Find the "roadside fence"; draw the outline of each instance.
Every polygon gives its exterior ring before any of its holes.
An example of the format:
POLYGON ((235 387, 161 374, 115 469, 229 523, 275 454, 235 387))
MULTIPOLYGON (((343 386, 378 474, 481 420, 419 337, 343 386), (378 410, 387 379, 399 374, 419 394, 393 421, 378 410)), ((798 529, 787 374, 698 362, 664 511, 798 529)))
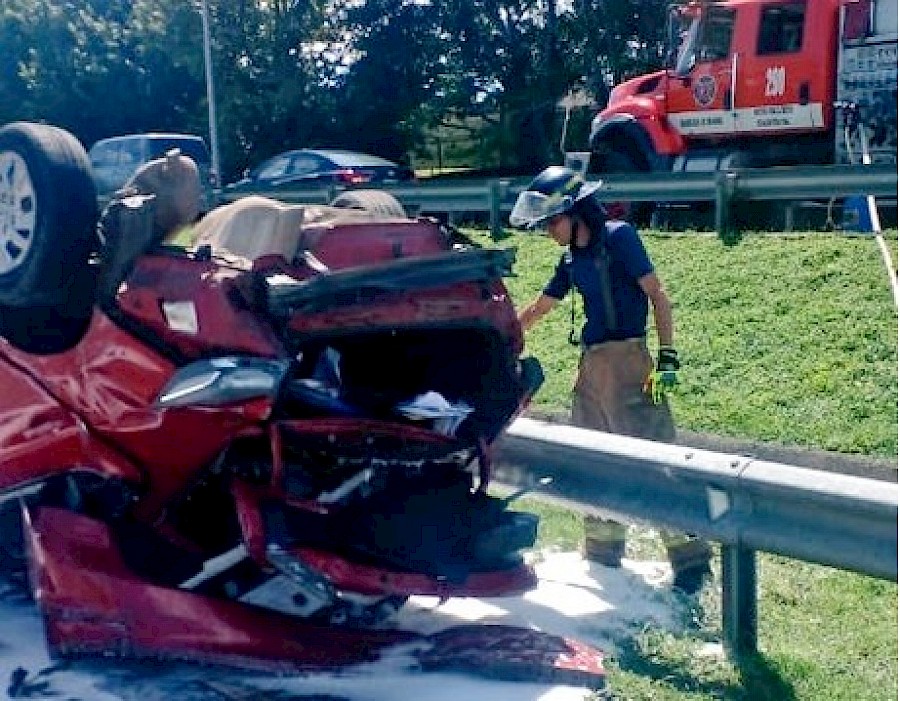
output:
POLYGON ((533 488, 536 497, 559 502, 579 511, 649 523, 693 534, 721 543, 722 577, 722 625, 725 647, 735 657, 757 651, 757 594, 756 551, 761 551, 895 581, 898 575, 898 488, 896 483, 621 436, 521 417, 499 438, 494 457, 494 480, 515 489, 533 488))
MULTIPOLYGON (((598 196, 609 201, 668 203, 713 203, 715 211, 715 227, 721 237, 728 235, 735 226, 734 210, 741 202, 797 202, 867 195, 896 202, 898 191, 898 169, 896 164, 789 167, 653 174, 645 173, 613 174, 604 175, 598 196)), ((456 178, 452 180, 381 186, 377 188, 392 193, 410 213, 441 215, 453 220, 466 215, 476 214, 488 217, 492 234, 497 236, 506 225, 508 215, 518 195, 528 184, 530 177, 516 178, 456 178)), ((317 188, 283 188, 236 194, 223 190, 220 199, 225 202, 250 194, 264 195, 287 202, 328 204, 344 187, 321 187, 317 188)))

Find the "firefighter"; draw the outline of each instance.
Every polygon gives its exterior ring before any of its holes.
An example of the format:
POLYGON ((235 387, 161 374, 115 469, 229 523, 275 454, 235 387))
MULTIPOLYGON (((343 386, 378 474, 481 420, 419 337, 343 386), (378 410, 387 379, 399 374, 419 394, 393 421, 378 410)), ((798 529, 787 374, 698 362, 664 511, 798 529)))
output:
MULTIPOLYGON (((575 288, 582 296, 585 321, 578 338, 573 297, 570 342, 580 345, 581 353, 573 395, 572 422, 580 427, 671 443, 675 437, 675 426, 665 393, 674 386, 680 363, 673 342, 673 321, 670 301, 635 228, 624 221, 608 219, 607 213, 593 196, 600 183, 586 183, 577 172, 562 166, 551 166, 542 171, 518 197, 510 217, 511 225, 543 230, 565 250, 548 284, 534 301, 518 313, 523 330, 528 330, 575 288), (655 366, 646 345, 648 310, 652 304, 659 350, 655 366)), ((710 546, 696 537, 660 531, 674 574, 673 586, 690 594, 697 593, 709 572, 710 546)), ((611 567, 619 567, 626 547, 626 525, 589 515, 585 520, 585 553, 589 559, 611 567)))

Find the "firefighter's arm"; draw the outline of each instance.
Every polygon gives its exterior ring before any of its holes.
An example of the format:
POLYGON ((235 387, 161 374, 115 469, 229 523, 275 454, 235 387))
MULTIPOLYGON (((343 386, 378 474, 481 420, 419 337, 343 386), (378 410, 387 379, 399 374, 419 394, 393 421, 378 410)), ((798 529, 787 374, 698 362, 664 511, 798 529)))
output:
POLYGON ((653 310, 656 329, 660 348, 668 347, 672 349, 674 342, 674 327, 671 302, 657 275, 652 272, 639 278, 638 283, 648 297, 653 310))
POLYGON ((655 368, 646 379, 644 387, 645 391, 654 403, 659 403, 664 400, 667 392, 674 388, 677 383, 677 372, 681 366, 673 342, 674 335, 671 303, 658 277, 652 272, 638 279, 639 284, 648 297, 653 308, 659 344, 658 354, 655 368))
POLYGON ((559 300, 546 294, 541 294, 529 305, 519 312, 518 318, 523 331, 527 331, 538 321, 555 307, 559 300))

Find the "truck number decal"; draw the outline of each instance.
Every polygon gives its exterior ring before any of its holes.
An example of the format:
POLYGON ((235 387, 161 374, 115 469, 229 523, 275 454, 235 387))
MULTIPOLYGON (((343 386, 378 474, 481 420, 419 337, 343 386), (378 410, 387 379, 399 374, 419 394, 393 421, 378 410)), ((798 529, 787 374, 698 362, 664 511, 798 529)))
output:
POLYGON ((784 95, 786 80, 786 72, 784 66, 774 66, 766 69, 765 92, 765 97, 779 97, 784 95))

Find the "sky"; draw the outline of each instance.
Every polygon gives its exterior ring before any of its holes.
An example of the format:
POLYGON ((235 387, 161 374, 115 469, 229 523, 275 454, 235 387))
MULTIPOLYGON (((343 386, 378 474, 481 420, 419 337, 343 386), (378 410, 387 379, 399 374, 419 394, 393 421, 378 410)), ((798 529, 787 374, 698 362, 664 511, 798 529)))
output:
MULTIPOLYGON (((267 699, 325 701, 460 701, 583 701, 591 696, 587 688, 522 682, 502 682, 455 674, 416 671, 406 653, 400 648, 378 662, 338 671, 291 677, 268 677, 188 665, 136 665, 114 660, 87 660, 54 666, 46 651, 40 617, 32 603, 3 593, 5 584, 0 584, 0 698, 52 698, 61 701, 159 701, 177 698, 181 701, 263 701, 267 699), (17 674, 25 680, 10 691, 17 674)), ((615 570, 585 561, 578 553, 546 553, 537 564, 539 587, 524 596, 492 599, 451 599, 443 603, 427 597, 415 597, 401 610, 392 625, 429 634, 450 626, 478 622, 519 625, 586 642, 614 656, 620 643, 649 625, 676 632, 682 627, 688 603, 672 594, 670 588, 671 571, 665 562, 624 560, 623 568, 615 570)))

